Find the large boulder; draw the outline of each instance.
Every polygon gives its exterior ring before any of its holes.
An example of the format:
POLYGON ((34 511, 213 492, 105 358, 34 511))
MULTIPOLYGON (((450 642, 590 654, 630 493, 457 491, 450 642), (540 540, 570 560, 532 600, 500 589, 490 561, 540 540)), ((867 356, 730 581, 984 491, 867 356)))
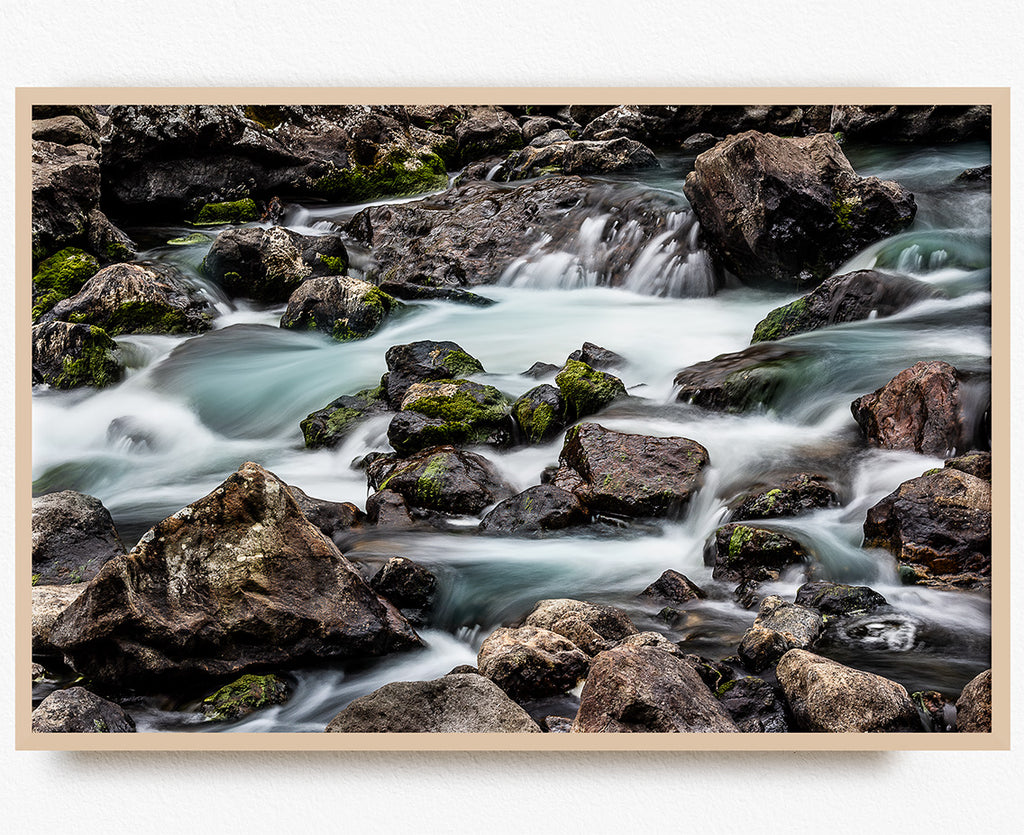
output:
POLYGON ((478 652, 477 665, 480 674, 492 680, 514 700, 523 701, 567 692, 586 676, 590 657, 568 639, 552 631, 532 626, 524 626, 517 628, 500 628, 486 638, 478 652))
POLYGON ((960 142, 970 140, 989 140, 991 131, 991 107, 986 105, 835 105, 832 109, 829 131, 842 133, 847 139, 854 139, 858 142, 917 143, 927 144, 960 142))
POLYGON ((572 726, 572 733, 628 732, 652 733, 738 732, 736 725, 688 662, 655 647, 620 647, 599 654, 592 662, 580 699, 580 707, 572 726))
POLYGON ((542 145, 532 144, 510 155, 497 174, 500 178, 508 181, 524 179, 555 173, 570 175, 601 174, 632 171, 658 167, 658 160, 650 148, 634 140, 623 137, 600 141, 574 141, 566 135, 564 141, 551 141, 542 145))
POLYGON ((144 686, 169 680, 237 674, 255 668, 320 659, 360 659, 420 645, 420 639, 399 612, 371 591, 330 540, 304 516, 286 484, 258 465, 248 462, 212 492, 151 528, 129 554, 109 561, 84 592, 60 617, 50 637, 77 671, 110 687, 144 686))
POLYGON ((952 459, 947 460, 943 465, 947 468, 956 469, 987 481, 991 482, 991 453, 973 451, 952 459))
POLYGON ((408 455, 430 446, 470 444, 505 444, 511 439, 512 423, 509 415, 510 401, 494 387, 465 380, 436 380, 411 384, 400 403, 400 412, 392 421, 388 431, 389 442, 400 455, 408 455))
POLYGON ((770 408, 781 402, 788 386, 800 383, 809 354, 802 350, 783 345, 757 344, 739 352, 720 355, 711 360, 699 362, 680 371, 675 378, 677 400, 711 410, 739 413, 761 408, 770 408))
POLYGON ((528 713, 486 677, 472 673, 448 674, 434 681, 390 683, 368 695, 358 698, 333 718, 325 732, 346 733, 540 733, 541 729, 528 713))
POLYGON ((289 297, 288 306, 279 324, 282 328, 305 331, 316 330, 330 335, 340 341, 363 338, 378 330, 392 311, 400 307, 401 303, 372 284, 349 276, 331 276, 307 279, 289 297))
POLYGON ((922 300, 942 297, 943 293, 931 285, 905 276, 888 274, 872 270, 862 270, 826 279, 809 294, 787 305, 772 310, 754 329, 751 343, 771 341, 837 324, 893 315, 922 300))
POLYGON ((101 265, 94 256, 76 247, 67 247, 47 258, 38 265, 32 279, 32 315, 34 323, 56 304, 78 292, 84 283, 99 271, 101 265))
POLYGON ((481 533, 521 536, 537 536, 550 532, 585 524, 589 521, 589 512, 575 495, 552 485, 538 485, 500 502, 482 519, 479 529, 481 533))
POLYGON ((784 570, 791 567, 805 565, 810 561, 810 556, 799 542, 776 530, 737 523, 732 523, 718 528, 715 533, 713 559, 713 579, 737 582, 778 580, 784 570))
POLYGON ((102 328, 85 324, 53 321, 35 325, 32 330, 32 362, 34 383, 44 383, 58 389, 68 389, 83 386, 105 387, 119 382, 124 374, 124 366, 118 358, 118 345, 102 328))
POLYGON ((311 413, 299 423, 306 447, 311 449, 337 446, 366 418, 387 411, 387 404, 382 398, 382 391, 378 389, 367 389, 352 395, 344 395, 335 399, 325 406, 311 413))
POLYGON ((392 409, 402 409, 402 403, 409 388, 416 383, 439 380, 452 380, 484 372, 482 364, 456 343, 449 341, 422 340, 417 342, 389 347, 385 359, 388 370, 381 380, 383 395, 392 409))
POLYGON ((43 118, 33 118, 32 125, 32 139, 38 141, 51 142, 66 146, 85 145, 99 149, 100 139, 96 128, 88 124, 78 115, 69 113, 43 118))
POLYGON ((86 588, 87 583, 81 582, 76 584, 54 585, 32 585, 32 654, 60 654, 51 643, 50 638, 54 624, 65 609, 79 597, 86 588))
POLYGON ((826 477, 810 473, 799 473, 788 477, 776 480, 770 487, 748 493, 733 513, 731 518, 738 521, 789 517, 820 509, 839 505, 839 498, 833 486, 826 477))
POLYGON ((748 284, 770 287, 815 286, 830 275, 835 268, 869 244, 899 232, 913 220, 917 209, 912 195, 895 182, 859 177, 830 133, 802 138, 785 138, 752 131, 730 137, 697 157, 694 170, 686 178, 684 189, 700 221, 705 239, 722 265, 748 284))
POLYGON ((555 380, 564 406, 563 412, 565 421, 570 422, 595 414, 618 398, 627 396, 626 388, 619 378, 609 373, 595 369, 583 361, 570 359, 556 376, 555 380))
POLYGON ((97 498, 71 490, 46 494, 32 500, 32 574, 40 584, 69 584, 91 580, 105 563, 114 557, 126 553, 109 512, 97 498))
POLYGON ((463 164, 478 159, 508 152, 522 146, 524 142, 522 132, 517 121, 505 108, 487 105, 469 108, 455 126, 456 152, 458 161, 463 164))
POLYGON ((614 646, 626 638, 639 632, 623 611, 614 607, 565 598, 540 600, 524 621, 524 625, 550 630, 568 639, 590 656, 595 655, 614 646))
POLYGON ((350 502, 336 502, 312 497, 296 486, 290 484, 289 488, 296 503, 308 520, 317 527, 336 544, 354 528, 360 527, 366 516, 357 506, 350 502))
POLYGON ((771 595, 761 601, 757 618, 744 635, 739 646, 738 653, 745 667, 753 672, 760 672, 773 664, 787 651, 794 648, 805 649, 811 647, 820 636, 824 625, 823 617, 818 612, 800 605, 785 602, 781 597, 771 595))
POLYGON ((667 516, 679 513, 702 483, 702 472, 710 463, 707 450, 695 441, 679 437, 657 437, 616 432, 594 423, 585 423, 572 428, 567 434, 560 456, 560 467, 551 483, 574 494, 591 510, 640 517, 667 516))
POLYGON ((798 727, 804 731, 838 733, 891 732, 921 731, 922 725, 917 712, 904 686, 883 677, 851 668, 801 649, 792 649, 783 656, 776 668, 776 674, 798 727))
POLYGON ((896 557, 901 580, 939 588, 978 588, 989 584, 991 572, 991 528, 992 500, 990 483, 957 469, 942 468, 905 482, 869 510, 864 525, 864 546, 885 548, 896 557))
POLYGON ((956 703, 957 717, 957 730, 961 732, 974 733, 991 733, 992 687, 992 669, 983 672, 970 681, 965 687, 956 703))
POLYGON ((135 722, 123 708, 81 687, 75 687, 55 691, 45 698, 32 713, 31 724, 33 733, 132 733, 136 731, 135 722))

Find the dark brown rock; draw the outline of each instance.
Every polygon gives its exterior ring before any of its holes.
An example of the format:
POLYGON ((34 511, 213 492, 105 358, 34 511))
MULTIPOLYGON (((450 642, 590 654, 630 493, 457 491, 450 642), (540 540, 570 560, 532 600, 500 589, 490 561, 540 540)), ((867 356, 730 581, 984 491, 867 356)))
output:
POLYGON ((959 470, 987 481, 991 482, 991 454, 987 452, 971 452, 946 461, 944 467, 959 470))
POLYGON ((989 139, 991 130, 991 108, 987 105, 837 105, 832 108, 830 131, 843 133, 845 137, 860 142, 922 143, 946 143, 989 139))
POLYGON ((412 516, 405 500, 400 494, 390 490, 380 490, 367 498, 367 523, 381 527, 407 528, 416 526, 416 521, 412 516))
POLYGON ((550 485, 537 485, 501 502, 483 518, 479 530, 483 533, 517 536, 537 536, 549 531, 554 531, 585 524, 590 520, 586 509, 574 494, 550 485))
POLYGON ((363 338, 378 330, 391 312, 401 306, 400 302, 370 283, 347 276, 325 276, 305 280, 289 297, 288 306, 279 324, 282 328, 304 331, 315 330, 328 334, 340 341, 363 338))
POLYGON ((336 502, 311 497, 293 484, 289 488, 298 506, 309 521, 317 527, 329 538, 336 543, 353 529, 361 526, 366 515, 355 505, 350 502, 336 502))
POLYGON ((750 733, 784 733, 790 731, 787 715, 785 699, 780 689, 757 677, 744 677, 727 682, 717 689, 716 695, 741 732, 750 733))
POLYGON ((68 389, 83 386, 104 387, 121 381, 125 369, 118 357, 118 344, 101 328, 84 324, 53 321, 32 326, 32 354, 33 384, 44 383, 58 389, 68 389))
POLYGON ((790 567, 809 563, 810 556, 799 542, 775 530, 736 523, 732 523, 716 529, 713 578, 738 582, 746 580, 762 581, 779 579, 783 570, 790 567))
POLYGON ((385 357, 388 370, 381 382, 385 398, 392 409, 400 409, 406 394, 413 384, 428 381, 461 379, 484 370, 482 364, 456 343, 448 341, 421 340, 417 342, 389 347, 385 357))
POLYGON ((570 640, 552 631, 532 626, 524 626, 517 628, 500 628, 487 637, 480 648, 477 664, 480 674, 490 678, 510 696, 518 701, 543 697, 567 692, 586 676, 590 658, 570 640))
POLYGON ((68 689, 54 691, 33 711, 31 720, 33 733, 134 733, 136 729, 133 719, 119 706, 98 696, 82 687, 73 687, 68 689))
POLYGON ((840 503, 835 489, 826 477, 810 473, 800 473, 784 479, 777 480, 768 488, 749 493, 733 513, 731 518, 737 521, 790 517, 818 509, 836 506, 840 503))
POLYGON ((42 585, 78 583, 91 580, 106 561, 126 552, 110 514, 99 499, 74 491, 62 491, 37 497, 32 500, 32 573, 42 585))
POLYGON ((641 596, 676 603, 686 603, 696 599, 703 599, 707 596, 705 592, 684 575, 676 571, 668 569, 657 580, 641 592, 641 596))
POLYGON ((760 672, 775 663, 787 651, 795 648, 804 649, 811 647, 821 634, 824 624, 821 614, 803 606, 786 602, 773 594, 761 600, 757 618, 742 638, 738 653, 745 667, 753 672, 760 672))
POLYGON ((707 409, 737 413, 765 407, 771 407, 781 400, 788 384, 800 379, 808 354, 800 350, 770 343, 754 345, 740 352, 721 355, 710 360, 697 363, 679 372, 674 381, 678 387, 677 400, 707 409))
POLYGON ((509 181, 525 179, 552 173, 571 175, 602 174, 640 170, 659 166, 658 160, 650 148, 637 141, 624 137, 608 138, 603 141, 572 141, 567 134, 561 142, 557 136, 542 146, 534 143, 510 155, 499 172, 501 179, 509 181))
POLYGON ((437 578, 427 568, 405 557, 393 557, 386 562, 370 581, 370 587, 400 609, 423 610, 431 605, 437 590, 437 578))
POLYGON ((970 681, 965 687, 956 703, 957 717, 957 730, 964 733, 989 733, 992 729, 991 717, 992 703, 992 670, 986 670, 970 681))
POLYGON ((84 582, 74 584, 56 585, 32 585, 32 653, 37 654, 60 654, 52 644, 50 638, 53 627, 57 620, 64 610, 80 596, 88 585, 84 582))
POLYGON ((839 617, 870 612, 887 605, 887 601, 882 595, 866 586, 855 586, 825 581, 816 581, 803 584, 798 590, 795 601, 799 605, 811 608, 826 616, 839 617))
POLYGON ((621 609, 572 599, 550 599, 539 601, 525 620, 525 625, 549 630, 567 638, 590 656, 612 647, 625 638, 639 632, 621 609))

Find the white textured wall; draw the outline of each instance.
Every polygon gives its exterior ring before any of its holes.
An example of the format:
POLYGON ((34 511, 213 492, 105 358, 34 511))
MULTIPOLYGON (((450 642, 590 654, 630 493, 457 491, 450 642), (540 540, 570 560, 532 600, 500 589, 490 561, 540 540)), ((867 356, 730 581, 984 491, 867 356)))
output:
MULTIPOLYGON (((1012 86, 1023 81, 1019 38, 1024 20, 1019 4, 862 0, 856 4, 792 2, 748 4, 718 0, 594 0, 574 4, 540 0, 433 2, 331 0, 157 3, 5 0, 0 9, 0 60, 2 64, 4 229, 1 375, 11 391, 13 94, 14 86, 225 85, 444 85, 817 85, 1012 86)), ((482 830, 498 832, 669 832, 707 829, 808 832, 953 831, 962 817, 974 832, 1016 832, 1022 807, 1021 687, 1015 686, 1015 753, 569 755, 391 754, 328 755, 146 754, 77 755, 13 752, 13 677, 13 521, 10 479, 0 482, 4 556, 0 587, 0 717, 6 732, 0 752, 3 829, 9 832, 154 832, 318 831, 443 832, 482 830)), ((0 471, 13 472, 13 413, 8 397, 0 398, 0 471)), ((1015 434, 1022 429, 1021 385, 1014 385, 1015 434)), ((1019 612, 1024 571, 1018 563, 1013 589, 1019 612)), ((1023 320, 1019 290, 1013 300, 1016 327, 1023 320)), ((1014 244, 1014 264, 1024 264, 1019 234, 1014 244)), ((1014 346, 1015 368, 1022 369, 1019 338, 1014 346)), ((1012 193, 1023 194, 1019 166, 1012 193)), ((1024 136, 1018 107, 1014 134, 1024 136)))

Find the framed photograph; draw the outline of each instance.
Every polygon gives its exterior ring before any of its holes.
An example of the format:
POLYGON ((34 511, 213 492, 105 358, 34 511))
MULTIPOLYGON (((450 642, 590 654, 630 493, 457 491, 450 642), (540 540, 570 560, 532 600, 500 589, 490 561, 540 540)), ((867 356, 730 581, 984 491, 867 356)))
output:
POLYGON ((684 750, 1005 749, 1009 747, 1009 94, 1007 89, 554 89, 22 89, 18 90, 18 365, 17 746, 22 749, 684 750))

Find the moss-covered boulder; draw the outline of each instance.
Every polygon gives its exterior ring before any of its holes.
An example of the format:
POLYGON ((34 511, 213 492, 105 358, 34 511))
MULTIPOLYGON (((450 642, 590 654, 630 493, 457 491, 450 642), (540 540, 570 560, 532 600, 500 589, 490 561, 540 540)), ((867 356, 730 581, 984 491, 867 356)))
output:
POLYGON ((465 380, 441 380, 416 383, 409 387, 400 405, 401 411, 392 421, 388 433, 389 442, 399 454, 407 455, 430 446, 489 443, 494 444, 506 444, 511 436, 511 422, 509 418, 510 401, 494 387, 465 380))
POLYGON ((395 197, 420 194, 441 189, 447 186, 448 180, 445 162, 433 151, 424 149, 415 153, 404 149, 391 149, 378 154, 368 165, 355 164, 348 167, 343 167, 327 162, 322 173, 310 179, 310 189, 314 194, 331 200, 352 203, 364 202, 384 196, 395 197))
POLYGON ((328 334, 338 341, 346 341, 363 338, 378 330, 391 312, 403 304, 370 283, 347 276, 330 276, 305 280, 288 299, 288 307, 280 322, 282 328, 306 331, 315 330, 328 334))
POLYGON ((258 219, 257 207, 254 200, 250 198, 244 198, 239 200, 204 204, 193 220, 193 224, 197 226, 211 226, 252 222, 258 219))
POLYGON ((559 388, 548 384, 543 384, 530 390, 517 399, 512 406, 511 413, 521 436, 529 443, 535 444, 548 442, 558 437, 566 427, 565 414, 565 403, 559 388))
POLYGON ((811 473, 799 473, 792 476, 778 479, 769 486, 747 493, 731 516, 735 521, 790 517, 818 509, 839 506, 839 496, 827 477, 811 473))
POLYGON ((389 347, 385 357, 388 370, 381 381, 387 403, 395 410, 400 410, 407 391, 415 383, 439 380, 451 380, 462 379, 473 374, 484 372, 484 368, 478 359, 472 356, 456 343, 449 341, 422 340, 417 342, 389 347))
POLYGON ((582 361, 569 360, 557 376, 555 380, 564 402, 566 420, 572 422, 596 413, 620 397, 626 396, 626 390, 621 380, 613 375, 593 368, 582 361))
POLYGON ((104 387, 119 382, 124 375, 124 366, 117 357, 118 344, 101 328, 85 324, 72 324, 67 322, 54 321, 34 326, 32 332, 33 380, 59 389, 68 389, 84 386, 104 387))
POLYGON ((224 686, 203 700, 201 708, 207 719, 214 721, 234 720, 270 706, 284 703, 290 695, 291 688, 287 681, 274 674, 261 675, 247 674, 224 686))
POLYGON ((759 581, 777 580, 785 568, 807 564, 810 560, 810 556, 800 543, 776 530, 735 523, 717 528, 714 539, 713 574, 714 579, 737 582, 749 580, 759 581))
POLYGON ((377 388, 364 390, 354 395, 345 395, 335 399, 324 407, 313 412, 300 422, 300 426, 306 447, 311 449, 338 446, 360 422, 367 417, 385 412, 388 406, 381 397, 381 390, 377 388))
POLYGON ((41 262, 32 278, 32 317, 34 322, 56 304, 78 292, 84 283, 99 271, 101 265, 94 256, 78 248, 70 247, 58 252, 41 262))
POLYGON ((739 413, 762 408, 770 408, 779 403, 789 386, 800 384, 809 354, 798 349, 770 344, 752 346, 744 351, 721 355, 711 360, 697 363, 679 372, 674 381, 677 388, 677 400, 711 410, 739 413))

